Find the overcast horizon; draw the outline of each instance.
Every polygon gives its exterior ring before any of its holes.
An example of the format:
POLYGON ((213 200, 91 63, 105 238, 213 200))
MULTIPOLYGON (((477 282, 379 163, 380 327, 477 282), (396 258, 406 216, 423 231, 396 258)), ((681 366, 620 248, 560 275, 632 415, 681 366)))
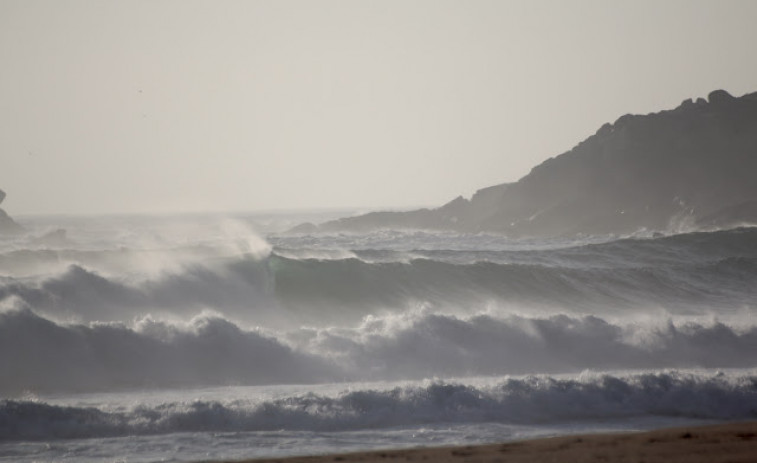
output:
POLYGON ((711 90, 724 89, 735 96, 757 91, 757 60, 751 58, 757 38, 757 2, 745 1, 521 1, 219 1, 0 1, 0 161, 0 186, 8 195, 2 206, 10 215, 253 211, 400 208, 440 205, 460 195, 468 197, 479 188, 520 179, 541 162, 571 149, 603 125, 627 113, 642 114, 673 108, 688 98, 706 97, 711 90))

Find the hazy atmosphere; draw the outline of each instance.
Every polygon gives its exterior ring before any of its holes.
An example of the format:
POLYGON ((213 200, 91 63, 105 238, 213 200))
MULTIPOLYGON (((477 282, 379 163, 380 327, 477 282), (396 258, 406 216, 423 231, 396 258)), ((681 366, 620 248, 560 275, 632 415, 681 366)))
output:
POLYGON ((350 452, 411 450, 421 461, 500 461, 538 437, 609 433, 605 446, 593 435, 549 442, 569 452, 590 448, 574 459, 546 450, 544 461, 618 461, 629 456, 647 461, 757 461, 757 120, 757 1, 266 1, 0 1, 0 460, 93 463, 213 462, 306 455, 353 462, 350 452), (479 458, 479 444, 498 444, 492 459, 479 458), (451 460, 430 456, 448 451, 451 460))
POLYGON ((702 96, 719 87, 736 96, 757 90, 756 1, 411 1, 139 1, 0 1, 0 185, 9 194, 3 206, 10 214, 180 212, 437 205, 489 185, 518 179, 543 160, 568 150, 602 125, 626 113, 646 113, 674 107, 686 98, 702 96))

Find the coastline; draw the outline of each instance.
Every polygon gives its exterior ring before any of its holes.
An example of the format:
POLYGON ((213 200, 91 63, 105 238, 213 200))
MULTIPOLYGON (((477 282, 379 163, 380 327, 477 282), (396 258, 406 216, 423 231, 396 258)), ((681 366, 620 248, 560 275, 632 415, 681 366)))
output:
POLYGON ((711 425, 666 428, 650 431, 621 433, 572 435, 530 440, 470 446, 416 448, 412 449, 359 452, 355 453, 239 460, 225 460, 219 463, 292 463, 356 462, 368 463, 394 461, 462 462, 539 463, 543 462, 580 463, 602 462, 689 463, 745 463, 757 461, 757 421, 711 425))

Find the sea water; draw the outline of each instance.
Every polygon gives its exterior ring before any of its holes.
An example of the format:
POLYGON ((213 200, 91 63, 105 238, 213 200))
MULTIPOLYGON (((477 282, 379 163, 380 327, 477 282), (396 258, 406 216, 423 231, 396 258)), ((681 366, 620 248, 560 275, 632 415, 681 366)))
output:
POLYGON ((479 443, 581 432, 641 429, 757 418, 757 228, 666 233, 640 231, 632 236, 595 236, 548 240, 515 240, 496 235, 387 230, 369 233, 290 234, 285 231, 299 222, 325 220, 330 214, 227 215, 96 217, 20 217, 28 234, 0 239, 0 461, 194 461, 338 452, 369 449, 479 443))

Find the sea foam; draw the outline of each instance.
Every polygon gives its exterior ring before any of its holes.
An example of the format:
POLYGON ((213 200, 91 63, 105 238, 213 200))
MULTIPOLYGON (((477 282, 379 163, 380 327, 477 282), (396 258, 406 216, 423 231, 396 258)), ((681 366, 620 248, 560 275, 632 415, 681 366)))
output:
POLYGON ((354 328, 302 328, 280 332, 240 326, 214 313, 202 313, 187 322, 172 322, 145 316, 132 324, 118 323, 60 324, 24 308, 0 311, 0 366, 4 373, 0 393, 18 395, 27 392, 93 391, 226 385, 295 384, 371 380, 396 380, 454 376, 576 372, 586 369, 709 368, 745 368, 757 366, 757 329, 754 325, 733 327, 721 322, 611 322, 595 316, 558 315, 545 317, 501 316, 482 314, 464 317, 424 311, 370 317, 354 328))

